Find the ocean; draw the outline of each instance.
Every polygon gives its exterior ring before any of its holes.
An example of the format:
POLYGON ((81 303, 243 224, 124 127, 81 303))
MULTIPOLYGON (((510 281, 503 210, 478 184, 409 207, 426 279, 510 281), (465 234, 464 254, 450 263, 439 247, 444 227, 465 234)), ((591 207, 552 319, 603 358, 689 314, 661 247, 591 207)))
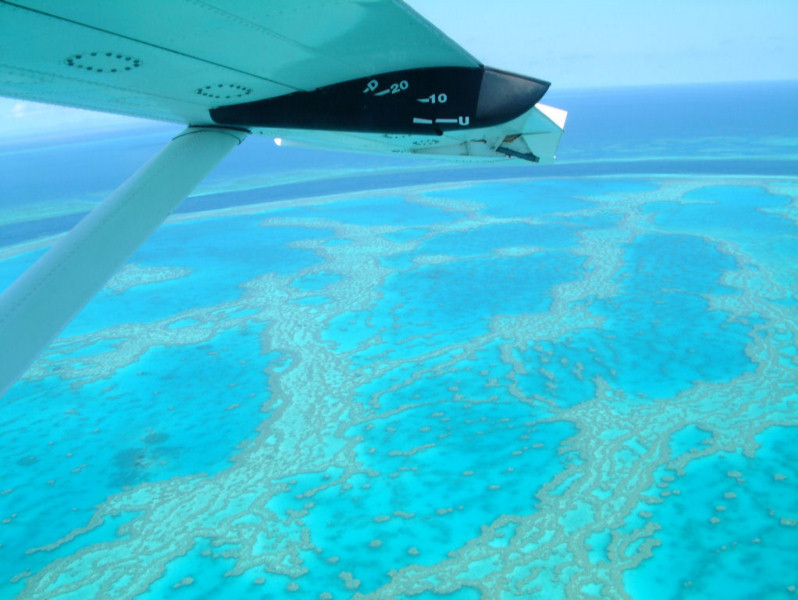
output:
MULTIPOLYGON (((792 598, 798 588, 798 82, 550 91, 544 101, 570 112, 556 165, 454 163, 276 147, 266 139, 250 139, 235 150, 111 280, 0 401, 0 598, 395 598, 471 600, 481 598, 792 598)), ((0 288, 4 288, 78 220, 180 130, 174 125, 144 124, 128 130, 0 145, 0 288)))

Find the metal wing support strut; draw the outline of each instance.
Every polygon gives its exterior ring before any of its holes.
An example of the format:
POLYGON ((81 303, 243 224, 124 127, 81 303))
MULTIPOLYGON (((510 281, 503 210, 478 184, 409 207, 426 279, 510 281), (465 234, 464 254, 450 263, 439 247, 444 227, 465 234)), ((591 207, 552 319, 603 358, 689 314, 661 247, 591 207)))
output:
POLYGON ((88 215, 0 295, 0 397, 20 377, 38 355, 105 284, 113 274, 136 250, 210 171, 237 145, 247 136, 248 132, 232 128, 188 127, 88 215))

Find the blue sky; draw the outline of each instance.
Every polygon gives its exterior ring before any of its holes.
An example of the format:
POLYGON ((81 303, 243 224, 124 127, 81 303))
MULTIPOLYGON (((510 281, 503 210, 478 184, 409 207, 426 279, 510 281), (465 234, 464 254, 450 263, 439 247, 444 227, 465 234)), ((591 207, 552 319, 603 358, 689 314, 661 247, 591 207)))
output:
POLYGON ((798 79, 798 0, 494 0, 490 2, 478 0, 410 0, 410 4, 486 64, 548 79, 560 88, 572 88, 704 82, 798 79))
MULTIPOLYGON (((548 80, 559 89, 680 83, 798 79, 798 0, 408 0, 411 5, 486 64, 548 80)), ((61 131, 134 125, 140 121, 0 98, 0 139, 26 134, 33 137, 57 129, 61 131)))

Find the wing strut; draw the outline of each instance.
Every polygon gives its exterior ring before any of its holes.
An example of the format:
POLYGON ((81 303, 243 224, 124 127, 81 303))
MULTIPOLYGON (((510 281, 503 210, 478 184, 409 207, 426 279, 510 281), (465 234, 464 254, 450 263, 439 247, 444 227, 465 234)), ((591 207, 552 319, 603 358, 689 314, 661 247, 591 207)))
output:
POLYGON ((209 172, 237 145, 247 136, 247 132, 230 128, 188 127, 88 215, 0 295, 0 397, 20 377, 37 356, 99 290, 113 274, 135 251, 209 172))

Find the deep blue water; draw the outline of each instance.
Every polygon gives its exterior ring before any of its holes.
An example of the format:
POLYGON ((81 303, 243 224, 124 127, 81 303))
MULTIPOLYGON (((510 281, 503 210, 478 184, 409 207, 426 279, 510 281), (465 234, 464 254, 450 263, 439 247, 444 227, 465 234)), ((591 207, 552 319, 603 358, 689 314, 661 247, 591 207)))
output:
MULTIPOLYGON (((666 173, 794 175, 795 146, 788 141, 798 136, 797 82, 773 82, 581 90, 549 90, 544 102, 569 110, 567 129, 558 152, 559 164, 548 166, 461 165, 444 161, 349 154, 290 147, 275 147, 269 139, 256 138, 235 149, 177 211, 186 212, 305 197, 436 182, 524 177, 666 173), (222 194, 209 191, 214 185, 238 179, 246 181, 253 177, 268 184, 269 176, 278 179, 265 196, 259 188, 222 194), (280 183, 278 178, 288 175, 302 178, 300 182, 280 183), (354 169, 358 172, 340 176, 338 171, 354 169)), ((176 131, 174 125, 153 125, 135 137, 91 137, 65 152, 62 144, 41 148, 0 147, 0 210, 64 198, 65 189, 70 200, 99 201, 149 159, 176 131), (29 173, 48 173, 47 177, 28 177, 29 173)), ((0 224, 0 239, 3 245, 67 229, 75 217, 62 216, 30 223, 0 224)))

